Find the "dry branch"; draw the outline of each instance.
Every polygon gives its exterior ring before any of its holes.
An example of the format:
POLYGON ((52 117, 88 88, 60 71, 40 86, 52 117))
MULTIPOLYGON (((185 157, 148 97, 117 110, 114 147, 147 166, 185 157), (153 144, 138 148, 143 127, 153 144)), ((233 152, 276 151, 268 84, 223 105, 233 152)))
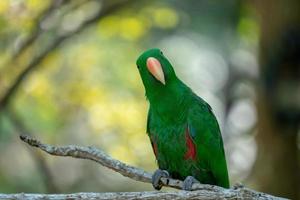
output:
MULTIPOLYGON (((44 181, 47 193, 56 193, 60 191, 58 187, 56 185, 51 171, 48 165, 47 165, 45 156, 40 153, 42 152, 35 151, 31 148, 29 146, 30 153, 37 167, 40 174, 42 174, 41 178, 44 181)), ((16 113, 11 109, 7 108, 5 114, 8 118, 14 127, 15 131, 12 132, 17 135, 19 133, 24 133, 31 136, 33 135, 28 129, 26 126, 16 113)))
MULTIPOLYGON (((53 194, 49 195, 43 194, 0 194, 0 199, 262 199, 266 200, 277 199, 284 199, 242 187, 238 188, 227 189, 220 187, 211 185, 199 184, 194 184, 191 192, 186 191, 172 192, 133 192, 111 193, 87 193, 65 194, 53 194)), ((52 145, 44 144, 37 140, 26 135, 19 136, 25 142, 32 146, 36 147, 52 155, 59 156, 65 156, 92 160, 125 176, 135 180, 150 183, 152 174, 138 168, 128 165, 110 157, 100 150, 94 147, 83 147, 72 145, 56 147, 52 145)), ((164 186, 180 189, 182 188, 182 181, 169 178, 163 178, 162 181, 164 186)))
POLYGON ((0 199, 17 199, 38 200, 42 199, 43 200, 71 200, 69 199, 76 200, 92 199, 105 200, 109 199, 120 200, 150 200, 148 199, 155 200, 205 200, 228 199, 232 200, 237 199, 256 199, 260 200, 281 199, 281 198, 272 197, 272 196, 265 195, 254 197, 251 192, 246 191, 246 190, 242 192, 237 195, 233 195, 230 193, 216 193, 203 190, 194 191, 190 192, 186 191, 170 192, 160 192, 156 191, 140 192, 131 192, 109 193, 85 193, 63 194, 23 194, 25 193, 9 195, 0 195, 0 199))

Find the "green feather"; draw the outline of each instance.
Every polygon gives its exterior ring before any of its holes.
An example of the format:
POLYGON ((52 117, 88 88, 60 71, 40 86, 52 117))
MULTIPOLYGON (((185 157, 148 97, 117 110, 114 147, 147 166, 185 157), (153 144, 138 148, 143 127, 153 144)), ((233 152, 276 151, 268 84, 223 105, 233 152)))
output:
POLYGON ((202 183, 218 185, 227 188, 229 187, 229 182, 225 154, 224 152, 222 138, 217 120, 212 111, 210 106, 202 99, 193 93, 194 92, 177 77, 173 68, 168 60, 159 49, 150 49, 142 54, 137 60, 137 64, 145 89, 147 97, 150 103, 147 125, 147 132, 152 143, 154 143, 157 149, 157 153, 156 157, 159 168, 168 171, 173 178, 183 179, 188 176, 193 176, 202 183), (160 62, 165 78, 165 85, 159 81, 149 72, 146 64, 149 57, 154 57, 160 62), (189 127, 189 133, 196 148, 196 155, 195 159, 184 159, 187 150, 186 137, 186 131, 189 127))

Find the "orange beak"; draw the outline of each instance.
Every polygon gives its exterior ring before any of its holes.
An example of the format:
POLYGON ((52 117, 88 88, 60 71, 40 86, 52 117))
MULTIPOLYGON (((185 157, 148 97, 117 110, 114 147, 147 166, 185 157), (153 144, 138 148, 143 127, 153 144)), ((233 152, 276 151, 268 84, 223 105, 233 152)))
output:
POLYGON ((165 81, 164 72, 163 73, 162 67, 160 63, 157 59, 153 57, 149 57, 147 60, 147 67, 149 72, 159 81, 164 85, 165 85, 165 81))

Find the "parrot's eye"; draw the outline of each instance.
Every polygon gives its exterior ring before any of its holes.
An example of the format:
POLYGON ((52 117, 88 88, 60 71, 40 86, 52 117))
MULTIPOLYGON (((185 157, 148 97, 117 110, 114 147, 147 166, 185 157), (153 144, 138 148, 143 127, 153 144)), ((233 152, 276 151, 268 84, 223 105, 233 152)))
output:
POLYGON ((140 69, 139 65, 137 65, 137 68, 140 69))
POLYGON ((163 55, 163 53, 164 52, 160 51, 160 54, 163 55))

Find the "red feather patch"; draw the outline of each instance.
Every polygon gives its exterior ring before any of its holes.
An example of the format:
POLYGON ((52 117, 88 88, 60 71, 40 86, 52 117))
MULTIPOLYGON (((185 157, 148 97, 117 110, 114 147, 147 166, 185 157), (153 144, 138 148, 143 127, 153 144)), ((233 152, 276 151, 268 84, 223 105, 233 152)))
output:
POLYGON ((154 153, 157 158, 158 150, 157 145, 154 139, 152 138, 151 137, 151 142, 153 150, 154 153))
POLYGON ((196 148, 194 143, 191 137, 189 132, 189 128, 187 128, 185 133, 185 137, 186 141, 187 151, 184 157, 185 160, 190 159, 195 160, 196 158, 196 148))

